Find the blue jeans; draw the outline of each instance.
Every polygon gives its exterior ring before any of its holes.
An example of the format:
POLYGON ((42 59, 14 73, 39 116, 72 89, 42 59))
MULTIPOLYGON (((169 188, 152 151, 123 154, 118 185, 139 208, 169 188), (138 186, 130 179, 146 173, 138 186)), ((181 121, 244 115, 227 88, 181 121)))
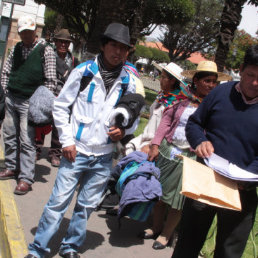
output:
POLYGON ((73 251, 77 252, 79 247, 83 244, 86 236, 86 227, 87 221, 91 213, 98 205, 107 183, 110 176, 112 161, 112 153, 100 156, 87 156, 77 152, 76 160, 72 163, 63 157, 60 166, 52 193, 48 202, 45 207, 38 226, 33 244, 29 244, 29 252, 37 257, 44 257, 45 253, 51 251, 47 247, 49 241, 58 229, 62 219, 72 199, 78 184, 80 185, 74 210, 66 235, 62 242, 60 249, 60 254, 64 254, 73 251))
POLYGON ((30 184, 34 183, 35 165, 35 161, 36 151, 34 137, 35 139, 35 128, 28 125, 28 117, 29 99, 23 99, 15 97, 9 93, 8 93, 6 97, 5 106, 5 118, 3 124, 3 136, 5 147, 5 165, 7 169, 14 170, 20 170, 19 178, 30 184))

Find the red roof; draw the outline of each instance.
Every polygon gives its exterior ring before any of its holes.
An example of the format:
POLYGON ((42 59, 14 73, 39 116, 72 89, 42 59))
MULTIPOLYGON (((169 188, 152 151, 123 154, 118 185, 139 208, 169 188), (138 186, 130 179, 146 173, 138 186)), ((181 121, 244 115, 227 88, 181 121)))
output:
MULTIPOLYGON (((144 41, 146 42, 140 42, 139 44, 144 46, 147 47, 156 48, 160 50, 165 52, 169 52, 169 50, 164 47, 162 43, 158 41, 156 42, 144 41)), ((186 59, 195 64, 197 64, 201 61, 206 61, 207 59, 203 57, 201 53, 199 52, 194 52, 196 53, 192 53, 190 57, 186 59)))
POLYGON ((157 41, 158 42, 144 41, 146 42, 141 42, 138 44, 145 46, 145 47, 156 48, 160 50, 165 52, 169 52, 168 49, 165 48, 161 42, 157 41))
POLYGON ((195 64, 197 64, 201 61, 207 61, 207 59, 203 57, 203 55, 199 52, 194 52, 196 53, 192 53, 190 57, 186 59, 188 60, 195 64))

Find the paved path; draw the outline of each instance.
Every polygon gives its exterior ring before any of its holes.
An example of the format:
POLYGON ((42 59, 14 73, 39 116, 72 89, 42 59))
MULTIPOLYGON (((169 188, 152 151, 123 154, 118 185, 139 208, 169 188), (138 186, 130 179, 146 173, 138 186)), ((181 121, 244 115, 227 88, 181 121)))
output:
MULTIPOLYGON (((150 258, 163 257, 171 257, 172 252, 172 248, 167 248, 163 250, 156 251, 151 248, 153 240, 143 240, 138 238, 137 234, 147 227, 147 223, 140 223, 124 217, 121 221, 121 228, 119 229, 116 217, 105 214, 105 211, 92 212, 92 215, 88 222, 87 240, 81 249, 81 257, 108 258, 118 257, 129 258, 141 258, 146 257, 150 258)), ((20 217, 24 230, 26 242, 28 243, 32 242, 35 234, 36 228, 44 206, 49 198, 57 172, 57 168, 53 168, 46 159, 47 155, 47 149, 46 146, 43 150, 42 159, 37 162, 36 171, 35 182, 33 186, 33 190, 24 196, 14 195, 20 217)), ((50 244, 51 252, 48 257, 59 257, 58 252, 59 245, 62 238, 68 225, 74 205, 74 200, 73 200, 62 222, 58 232, 53 238, 50 244)), ((11 189, 15 188, 16 184, 16 180, 9 180, 11 189)), ((47 138, 47 146, 49 146, 49 135, 47 138)))
MULTIPOLYGON (((81 249, 81 257, 107 258, 111 257, 136 258, 148 257, 149 258, 155 258, 159 256, 164 257, 171 257, 173 248, 167 248, 163 250, 156 251, 151 248, 153 240, 142 240, 137 237, 138 233, 148 227, 148 223, 140 223, 127 218, 121 219, 121 228, 119 229, 117 220, 115 216, 106 215, 104 211, 98 211, 92 213, 91 217, 88 222, 87 240, 81 249)), ((33 185, 33 190, 24 196, 14 195, 20 218, 24 231, 26 243, 29 243, 33 241, 37 225, 45 204, 46 204, 51 193, 52 189, 58 169, 51 166, 47 159, 47 153, 50 140, 50 134, 46 138, 46 147, 43 148, 42 158, 37 162, 36 167, 35 183, 33 185)), ((59 257, 58 250, 61 240, 64 235, 70 220, 75 202, 76 195, 66 213, 59 230, 50 243, 51 253, 46 257, 59 257)), ((145 87, 159 92, 159 80, 154 81, 147 77, 141 77, 145 87)), ((15 179, 7 181, 10 185, 11 190, 15 189, 16 183, 15 179)))
POLYGON ((155 91, 158 92, 160 89, 160 82, 157 78, 154 82, 153 79, 150 78, 146 76, 141 76, 141 79, 143 83, 144 87, 155 91))

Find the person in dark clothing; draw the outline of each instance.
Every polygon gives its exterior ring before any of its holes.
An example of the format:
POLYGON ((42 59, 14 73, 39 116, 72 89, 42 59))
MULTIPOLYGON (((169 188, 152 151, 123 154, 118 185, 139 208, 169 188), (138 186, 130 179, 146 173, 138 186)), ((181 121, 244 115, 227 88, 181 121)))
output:
MULTIPOLYGON (((55 34, 54 39, 56 49, 55 50, 57 65, 57 86, 54 92, 56 96, 58 96, 72 69, 76 67, 79 63, 78 59, 72 55, 72 54, 69 50, 70 43, 73 41, 68 30, 66 29, 62 29, 57 33, 55 34), (63 67, 62 71, 58 70, 59 67, 63 67)), ((62 155, 61 149, 62 147, 59 141, 58 132, 53 122, 52 127, 51 144, 50 149, 48 154, 51 165, 55 167, 59 167, 60 163, 61 153, 62 155)), ((37 159, 40 159, 41 149, 44 143, 45 134, 38 134, 42 137, 36 139, 37 151, 37 159)))
MULTIPOLYGON (((254 45, 247 50, 245 55, 244 62, 240 68, 240 82, 230 82, 219 86, 212 91, 203 101, 195 113, 190 117, 186 126, 186 136, 191 146, 195 151, 201 162, 203 158, 208 157, 214 152, 218 155, 241 168, 256 174, 258 174, 258 139, 257 135, 258 127, 258 45, 254 45)), ((183 210, 178 241, 172 256, 174 258, 190 257, 197 258, 206 238, 208 232, 214 218, 217 214, 217 230, 216 245, 214 253, 214 258, 238 258, 242 257, 249 234, 254 224, 258 200, 256 190, 257 183, 247 182, 238 184, 242 208, 241 212, 217 207, 209 205, 187 198, 183 210)))

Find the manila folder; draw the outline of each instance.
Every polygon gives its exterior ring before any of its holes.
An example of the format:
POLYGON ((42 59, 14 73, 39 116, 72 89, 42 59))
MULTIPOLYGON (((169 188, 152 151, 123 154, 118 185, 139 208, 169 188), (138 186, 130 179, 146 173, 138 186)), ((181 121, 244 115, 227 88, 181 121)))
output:
POLYGON ((239 193, 236 181, 232 180, 221 175, 217 173, 212 169, 196 161, 191 159, 184 156, 180 156, 183 158, 183 172, 182 189, 181 194, 185 195, 185 196, 207 204, 223 208, 231 209, 241 211, 241 205, 239 193))

